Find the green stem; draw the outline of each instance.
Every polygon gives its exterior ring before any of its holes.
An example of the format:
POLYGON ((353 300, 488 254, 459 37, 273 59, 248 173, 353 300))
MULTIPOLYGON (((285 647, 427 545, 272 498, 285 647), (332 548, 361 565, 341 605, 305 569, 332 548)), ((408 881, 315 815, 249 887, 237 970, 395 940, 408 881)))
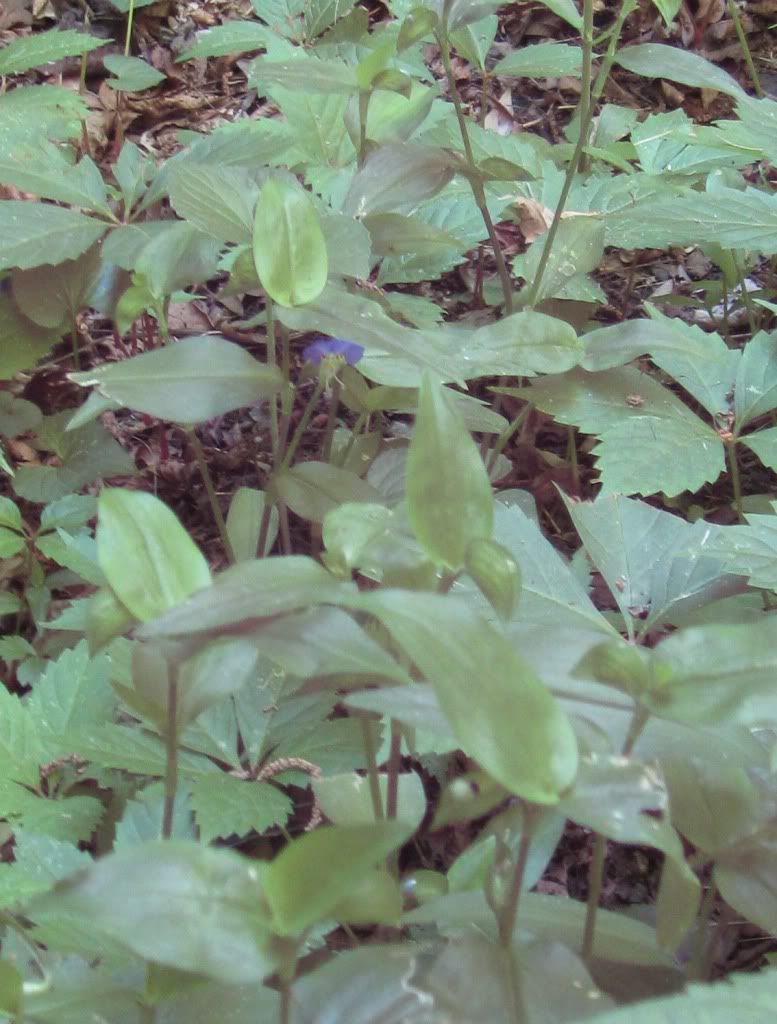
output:
POLYGON ((75 314, 72 319, 71 332, 71 337, 74 366, 76 370, 80 369, 79 335, 79 330, 75 314))
POLYGON ((337 418, 341 391, 342 387, 340 382, 335 376, 331 383, 327 421, 322 446, 322 460, 327 463, 331 462, 331 456, 333 439, 337 418))
POLYGON ((593 0, 584 0, 583 12, 581 93, 579 107, 579 136, 571 160, 568 164, 562 189, 538 264, 536 272, 527 294, 526 305, 530 309, 536 305, 540 287, 548 262, 561 220, 589 135, 593 108, 591 89, 593 50, 593 0))
POLYGON ((398 806, 398 781, 401 762, 401 730, 399 722, 392 718, 390 728, 391 733, 388 766, 387 794, 386 803, 386 818, 391 819, 396 819, 398 806))
POLYGON ((443 24, 442 29, 435 34, 440 49, 441 57, 456 114, 468 168, 470 185, 490 240, 503 292, 506 316, 513 312, 513 291, 510 277, 492 219, 488 208, 484 189, 474 157, 464 114, 452 69, 447 31, 447 24, 443 24))
POLYGON ((716 892, 716 887, 711 880, 704 893, 697 921, 697 930, 694 938, 692 951, 687 971, 688 980, 704 981, 706 955, 705 955, 708 943, 711 919, 715 904, 716 892))
MULTIPOLYGON (((527 402, 517 415, 503 430, 499 436, 490 453, 487 465, 487 470, 489 473, 493 470, 497 459, 511 439, 523 425, 531 410, 531 405, 527 402)), ((481 452, 484 458, 488 449, 486 435, 481 452)), ((498 398, 503 397, 499 394, 498 398)))
POLYGON ((740 269, 740 265, 736 253, 732 251, 731 256, 732 262, 739 280, 742 302, 747 316, 749 329, 752 335, 757 334, 756 317, 756 313, 752 299, 746 285, 746 278, 744 270, 740 269))
POLYGON ((124 54, 125 56, 129 55, 134 17, 134 0, 129 0, 129 5, 127 22, 125 39, 124 54))
POLYGON ((281 547, 283 554, 290 555, 292 551, 288 513, 288 509, 284 501, 278 502, 279 523, 279 527, 281 543, 281 547))
POLYGON ((734 505, 740 522, 745 523, 743 511, 741 485, 737 454, 736 452, 737 440, 726 443, 725 447, 728 460, 734 499, 734 505))
POLYGON ((384 819, 383 805, 378 772, 372 718, 368 713, 357 713, 361 728, 367 774, 375 821, 384 819))
POLYGON ((596 918, 603 885, 603 878, 607 838, 598 832, 595 837, 592 859, 589 869, 589 889, 584 930, 581 953, 582 958, 586 959, 591 956, 594 942, 596 918))
POLYGON ((518 916, 525 872, 533 836, 536 807, 522 801, 523 826, 517 855, 511 879, 510 887, 498 917, 498 930, 500 943, 507 951, 511 948, 513 935, 518 916))
POLYGON ((227 533, 226 524, 202 447, 194 429, 188 428, 187 433, 194 452, 196 461, 205 486, 213 516, 229 563, 234 564, 236 560, 232 546, 227 533))
POLYGON ((285 979, 281 981, 280 991, 279 1014, 279 1024, 290 1024, 291 1018, 291 983, 285 979))
POLYGON ((602 97, 617 52, 617 46, 625 21, 629 15, 639 8, 637 0, 625 0, 609 33, 608 49, 602 59, 598 73, 591 94, 591 103, 593 109, 602 97))
MULTIPOLYGON (((266 302, 267 359, 268 366, 275 368, 277 364, 276 354, 275 325, 273 303, 268 296, 266 302)), ((270 426, 273 462, 274 467, 278 464, 279 456, 279 436, 280 438, 277 396, 273 395, 270 402, 270 426)))
POLYGON ((291 441, 285 453, 280 466, 281 471, 288 468, 295 454, 301 440, 307 428, 317 405, 324 391, 324 386, 319 379, 314 389, 292 437, 291 441))
POLYGON ((577 453, 577 429, 573 426, 569 426, 567 430, 567 438, 568 460, 571 466, 573 494, 580 495, 581 491, 581 485, 580 470, 577 453))
POLYGON ((178 699, 177 682, 173 678, 168 685, 168 699, 166 733, 166 759, 163 816, 161 835, 163 839, 170 839, 173 832, 173 822, 178 779, 178 734, 177 711, 178 699))
POLYGON ((265 557, 265 548, 266 548, 273 505, 267 499, 265 494, 265 505, 263 510, 258 539, 257 548, 257 557, 261 558, 265 557))
POLYGON ((369 91, 361 91, 359 94, 359 146, 357 158, 357 168, 359 169, 363 167, 366 160, 367 152, 367 122, 370 93, 369 91))
POLYGON ((342 453, 336 460, 336 464, 341 467, 346 464, 356 441, 359 435, 364 428, 369 418, 369 412, 364 411, 358 417, 352 429, 350 438, 342 453))
POLYGON ((764 93, 757 70, 755 66, 744 29, 741 20, 738 9, 734 0, 727 0, 727 6, 729 14, 732 19, 739 42, 742 49, 745 61, 752 84, 756 95, 760 98, 764 97, 764 93))
POLYGON ((277 332, 280 336, 281 344, 281 369, 284 385, 281 395, 281 414, 279 428, 278 452, 274 457, 282 460, 288 441, 288 435, 290 420, 294 402, 293 391, 290 384, 291 358, 288 332, 282 324, 277 324, 277 332))

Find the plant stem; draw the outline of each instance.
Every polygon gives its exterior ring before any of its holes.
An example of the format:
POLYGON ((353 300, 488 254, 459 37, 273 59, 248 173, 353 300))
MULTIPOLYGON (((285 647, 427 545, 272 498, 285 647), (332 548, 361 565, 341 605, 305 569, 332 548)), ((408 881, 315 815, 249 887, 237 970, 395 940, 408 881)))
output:
POLYGON ((517 855, 511 881, 510 888, 498 916, 498 930, 500 943, 507 951, 511 948, 513 935, 518 915, 524 877, 532 840, 535 821, 535 807, 522 801, 523 826, 517 855))
POLYGON ((281 983, 280 990, 279 1017, 279 1024, 290 1024, 291 1018, 291 985, 289 981, 284 979, 281 983))
POLYGON ((736 450, 737 440, 726 443, 725 447, 728 461, 732 484, 735 509, 740 522, 745 523, 742 502, 741 483, 737 455, 736 450))
POLYGON ((265 548, 266 548, 272 510, 273 506, 265 497, 265 504, 262 515, 257 546, 257 557, 261 558, 265 557, 265 548))
POLYGON ((614 63, 617 50, 617 46, 626 18, 638 8, 638 0, 624 0, 609 34, 608 48, 602 60, 591 94, 591 103, 593 109, 601 98, 610 72, 614 63))
POLYGON ((355 423, 352 429, 350 438, 342 453, 337 459, 335 464, 341 467, 346 464, 356 441, 359 435, 364 428, 369 418, 369 413, 365 411, 360 414, 355 423))
POLYGON ((375 820, 380 820, 384 818, 382 798, 378 773, 373 728, 373 721, 369 713, 357 713, 361 728, 369 786, 375 820))
POLYGON ((465 117, 458 92, 450 58, 450 48, 447 33, 447 22, 436 34, 438 44, 456 114, 469 173, 468 177, 475 201, 479 209, 490 240, 503 292, 506 316, 513 312, 513 293, 512 284, 499 241, 487 204, 485 192, 473 154, 465 117))
POLYGON ((687 971, 687 977, 691 980, 704 981, 706 953, 709 935, 712 913, 714 909, 717 888, 711 880, 704 893, 697 921, 697 930, 694 937, 693 948, 687 971))
POLYGON ((760 98, 764 97, 764 93, 757 70, 755 66, 744 29, 741 20, 738 9, 734 0, 727 0, 727 6, 729 14, 733 22, 738 39, 740 44, 751 81, 756 95, 760 98))
POLYGON ((324 390, 324 386, 319 379, 314 389, 292 437, 291 441, 285 453, 279 468, 282 470, 289 467, 312 416, 324 390))
POLYGON ((211 475, 199 440, 193 428, 188 428, 187 433, 194 452, 196 461, 205 486, 213 516, 229 563, 234 564, 236 560, 228 535, 225 521, 213 483, 211 475))
POLYGON ((386 818, 396 820, 398 804, 398 781, 401 762, 401 740, 402 736, 400 726, 397 720, 392 718, 390 726, 390 749, 388 765, 388 773, 386 807, 386 818))
POLYGON ((173 823, 178 777, 178 764, 177 681, 173 678, 168 685, 168 698, 166 736, 166 758, 164 803, 162 827, 161 835, 163 839, 170 839, 173 832, 173 823))
MULTIPOLYGON (((273 367, 277 366, 275 336, 275 324, 273 303, 268 295, 266 303, 267 357, 268 366, 273 367)), ((280 438, 277 396, 273 395, 270 402, 270 425, 273 465, 277 465, 279 458, 279 436, 280 438)))
POLYGON ((128 56, 130 51, 134 13, 134 8, 135 4, 134 0, 129 0, 129 6, 125 38, 124 55, 128 56))
POLYGON ((361 169, 366 161, 367 151, 367 121, 370 96, 370 92, 362 90, 359 94, 358 102, 359 108, 359 147, 357 157, 357 169, 361 169))
POLYGON ((588 139, 593 108, 591 88, 593 49, 593 0, 584 0, 583 11, 582 54, 582 71, 581 94, 579 108, 579 136, 571 159, 567 167, 565 178, 551 225, 545 238, 545 242, 535 275, 528 292, 526 303, 527 308, 533 308, 537 301, 540 285, 545 272, 566 203, 588 139))
POLYGON ((589 870, 589 888, 585 922, 581 953, 582 959, 590 958, 593 948, 596 920, 603 883, 603 875, 606 852, 606 838, 598 832, 595 837, 592 858, 589 870))
MULTIPOLYGON (((503 429, 490 452, 486 470, 490 474, 494 467, 498 457, 515 434, 524 424, 531 410, 531 404, 527 401, 515 418, 503 429)), ((484 435, 481 451, 481 457, 485 458, 488 448, 488 435, 484 435)), ((494 406, 494 410, 498 411, 503 396, 500 392, 497 396, 497 402, 494 406)))
POLYGON ((341 383, 335 376, 331 383, 327 421, 322 446, 322 460, 327 463, 331 462, 332 443, 337 419, 341 390, 341 383))

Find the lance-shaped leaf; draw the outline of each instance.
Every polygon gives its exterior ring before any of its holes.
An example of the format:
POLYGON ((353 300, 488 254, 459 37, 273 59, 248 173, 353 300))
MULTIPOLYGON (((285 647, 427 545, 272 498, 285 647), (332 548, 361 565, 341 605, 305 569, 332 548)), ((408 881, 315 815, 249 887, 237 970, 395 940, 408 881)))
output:
POLYGON ((299 56, 292 60, 278 62, 262 57, 256 58, 248 68, 248 83, 253 86, 279 85, 287 89, 318 94, 350 95, 358 93, 359 88, 354 71, 342 62, 331 60, 323 60, 311 57, 307 58, 299 56))
POLYGON ((256 206, 253 244, 256 269, 262 285, 273 300, 286 307, 304 305, 316 299, 325 287, 328 273, 328 261, 326 244, 318 212, 308 196, 302 188, 283 181, 270 179, 263 187, 256 206))
POLYGON ((513 51, 496 63, 493 69, 493 74, 503 77, 554 77, 571 76, 580 77, 582 70, 582 47, 559 43, 545 43, 534 46, 525 46, 513 51))
POLYGON ((153 841, 114 853, 94 863, 90 868, 60 883, 51 893, 35 900, 30 914, 40 922, 49 912, 74 914, 146 960, 231 983, 258 981, 273 970, 274 962, 270 950, 270 916, 256 867, 233 852, 180 841, 153 841))
POLYGON ((361 217, 371 214, 398 212, 407 212, 420 201, 432 197, 442 190, 453 178, 456 168, 452 158, 440 149, 411 143, 389 143, 374 151, 354 177, 343 205, 343 212, 352 216, 361 217))
POLYGON ((196 43, 177 57, 177 63, 199 57, 207 57, 226 56, 264 49, 270 34, 266 27, 255 22, 236 19, 231 19, 224 24, 216 26, 198 34, 196 43))
POLYGON ((549 373, 557 374, 576 366, 582 353, 582 346, 571 326, 564 321, 532 310, 526 310, 502 318, 477 330, 465 342, 459 357, 473 365, 484 375, 500 373, 520 374, 549 373))
POLYGON ((64 31, 50 30, 14 40, 6 44, 0 55, 0 76, 18 74, 36 67, 70 56, 77 56, 104 45, 103 40, 91 35, 73 30, 64 31))
POLYGON ((104 58, 105 67, 116 77, 107 79, 106 85, 117 91, 141 91, 156 86, 166 78, 164 74, 142 59, 120 54, 111 54, 104 58))
POLYGON ((125 607, 140 620, 151 619, 178 605, 194 592, 210 585, 210 573, 206 560, 172 511, 157 498, 145 492, 114 489, 106 489, 100 496, 98 506, 97 548, 101 568, 111 586, 125 607))
POLYGON ((362 595, 358 605, 378 618, 435 689, 442 708, 462 748, 505 788, 529 801, 544 804, 557 804, 562 791, 573 781, 577 768, 577 745, 570 723, 548 690, 502 634, 471 610, 467 604, 447 596, 388 590, 362 595))
POLYGON ((648 43, 623 48, 619 50, 616 56, 616 62, 629 71, 651 78, 664 78, 697 88, 716 90, 737 99, 743 96, 743 90, 733 78, 721 68, 707 60, 688 50, 663 44, 648 43))
POLYGON ((201 422, 273 395, 281 388, 282 378, 278 370, 257 361, 238 345, 215 336, 201 336, 182 340, 118 363, 108 364, 91 371, 71 374, 70 378, 83 387, 94 386, 103 397, 152 416, 181 423, 201 422))
POLYGON ((686 490, 695 491, 705 483, 715 480, 724 469, 724 447, 716 431, 701 420, 680 399, 650 376, 633 367, 619 367, 598 373, 575 369, 563 375, 542 378, 528 389, 516 392, 562 423, 578 425, 585 432, 599 435, 600 440, 594 450, 604 492, 651 494, 661 491, 670 497, 686 490))
POLYGON ((446 391, 426 371, 422 379, 415 426, 407 460, 407 498, 410 521, 414 531, 430 558, 456 572, 463 566, 470 542, 490 539, 493 522, 493 497, 487 472, 476 445, 457 412, 448 400, 446 391))

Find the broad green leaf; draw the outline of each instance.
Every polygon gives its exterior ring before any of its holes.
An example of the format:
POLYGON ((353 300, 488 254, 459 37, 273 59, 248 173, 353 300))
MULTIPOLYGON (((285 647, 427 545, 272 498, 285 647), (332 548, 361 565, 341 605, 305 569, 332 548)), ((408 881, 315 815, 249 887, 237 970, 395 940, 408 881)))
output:
POLYGON ((232 852, 179 841, 158 841, 116 852, 94 863, 89 869, 60 884, 54 892, 35 901, 29 913, 37 920, 49 913, 71 912, 79 915, 144 959, 228 982, 241 983, 261 980, 273 967, 270 949, 269 918, 257 869, 232 852))
POLYGON ((355 591, 354 585, 337 579, 313 559, 302 556, 286 556, 260 559, 238 564, 220 574, 211 585, 176 608, 140 629, 138 635, 145 638, 182 636, 231 626, 247 620, 265 618, 313 605, 330 603, 337 604, 350 600, 355 591))
POLYGON ((167 77, 161 72, 140 58, 117 54, 104 56, 103 61, 107 70, 116 77, 107 79, 106 85, 116 91, 140 92, 157 85, 167 77))
POLYGON ((40 526, 40 533, 59 528, 72 532, 86 525, 90 519, 96 518, 97 510, 97 502, 95 497, 91 495, 69 495, 45 507, 41 513, 40 526))
POLYGON ((363 503, 344 503, 326 514, 323 529, 323 538, 327 550, 323 561, 334 573, 350 580, 352 569, 358 569, 366 576, 381 582, 401 581, 404 573, 433 571, 424 551, 411 530, 405 507, 393 510, 383 505, 363 503))
POLYGON ((72 796, 56 798, 44 797, 25 787, 9 781, 0 785, 0 813, 17 825, 33 833, 72 843, 86 842, 97 827, 104 812, 104 807, 101 801, 91 796, 72 796))
POLYGON ((448 31, 452 31, 480 20, 486 16, 494 13, 501 4, 493 0, 437 0, 438 14, 444 21, 448 31))
MULTIPOLYGON (((375 819, 368 778, 353 773, 349 773, 313 780, 312 787, 325 817, 335 825, 370 825, 375 819)), ((427 810, 424 788, 418 775, 413 773, 399 775, 397 781, 397 804, 396 819, 412 831, 418 828, 427 810)), ((388 777, 382 774, 379 778, 382 805, 384 816, 387 805, 388 777)))
POLYGON ((618 49, 616 56, 616 62, 631 72, 651 78, 664 78, 693 87, 716 90, 737 99, 742 96, 743 90, 731 76, 719 67, 689 50, 663 44, 647 43, 618 49))
POLYGON ((91 863, 91 859, 87 853, 76 848, 72 843, 45 835, 32 833, 22 828, 14 828, 14 865, 4 864, 0 870, 0 904, 10 905, 21 899, 51 889, 58 880, 91 863))
POLYGON ((18 74, 36 67, 71 56, 78 56, 104 45, 104 40, 91 35, 72 30, 65 31, 49 30, 13 40, 0 51, 0 76, 18 74))
POLYGON ((454 176, 455 166, 450 156, 438 149, 413 143, 388 143, 375 150, 354 176, 343 205, 343 213, 360 218, 370 214, 408 212, 421 200, 434 196, 444 188, 454 176))
POLYGON ((363 223, 369 232, 373 253, 376 257, 397 256, 413 256, 434 255, 441 252, 463 252, 466 246, 447 232, 414 218, 395 213, 379 213, 369 215, 363 218, 363 223))
POLYGON ((273 494, 282 501, 296 514, 303 518, 319 523, 323 521, 328 512, 344 503, 380 503, 380 495, 371 485, 352 472, 327 463, 316 461, 301 462, 289 469, 282 470, 271 478, 268 486, 273 494))
POLYGON ((531 310, 526 310, 502 318, 477 330, 467 338, 459 357, 471 364, 466 375, 491 375, 499 373, 520 374, 546 373, 557 374, 576 366, 582 353, 582 347, 572 327, 559 319, 531 310))
POLYGON ((563 423, 578 425, 585 432, 598 434, 601 439, 594 450, 604 492, 650 494, 660 491, 671 497, 685 490, 697 490, 705 483, 716 479, 724 469, 724 449, 717 432, 696 416, 680 399, 650 376, 633 367, 621 367, 597 373, 576 369, 562 375, 543 378, 521 394, 530 396, 534 405, 563 423))
POLYGON ((447 397, 446 391, 425 371, 422 380, 415 426, 407 461, 407 497, 409 518, 414 531, 430 558, 456 572, 463 566, 469 544, 476 540, 489 540, 493 524, 493 500, 490 482, 478 449, 447 397))
POLYGON ((578 10, 574 0, 541 0, 542 4, 569 24, 575 29, 582 30, 582 18, 578 10))
POLYGON ((444 715, 434 690, 430 685, 416 683, 412 686, 382 687, 378 689, 358 691, 347 696, 346 703, 349 707, 375 712, 397 720, 412 729, 440 740, 440 749, 450 751, 456 749, 457 741, 450 724, 444 715))
POLYGON ((116 701, 108 680, 108 664, 105 658, 91 659, 85 641, 81 641, 73 648, 65 651, 55 660, 49 661, 28 700, 27 707, 49 749, 54 745, 59 748, 49 756, 54 757, 67 752, 67 741, 62 740, 69 731, 110 720, 116 701))
POLYGON ((125 606, 141 621, 151 619, 178 605, 194 592, 209 586, 211 579, 207 562, 172 511, 152 494, 138 491, 108 489, 101 492, 98 505, 97 547, 101 566, 112 588, 125 606))
POLYGON ((89 305, 89 300, 101 269, 99 246, 95 246, 74 260, 66 260, 53 267, 38 267, 13 273, 11 280, 13 298, 22 313, 40 327, 55 330, 60 333, 71 329, 78 313, 89 305))
POLYGON ((480 590, 500 617, 507 622, 511 619, 520 594, 521 578, 519 566, 505 547, 490 539, 475 539, 469 545, 466 552, 465 565, 466 572, 472 577, 480 590))
POLYGON ((743 348, 737 371, 734 393, 734 406, 736 413, 736 424, 738 431, 758 417, 777 407, 777 332, 767 333, 760 330, 743 348))
POLYGON ((253 237, 254 211, 260 189, 247 169, 240 167, 224 167, 183 163, 176 171, 170 185, 170 203, 179 215, 200 230, 225 242, 250 243, 253 237))
POLYGON ((0 558, 9 558, 26 549, 27 543, 24 537, 15 531, 7 528, 0 526, 0 558))
POLYGON ((253 21, 244 21, 237 19, 231 19, 227 22, 216 26, 198 34, 196 42, 177 58, 178 62, 189 60, 199 57, 216 57, 249 52, 265 48, 269 34, 267 29, 253 21))
POLYGON ((777 872, 775 868, 775 854, 777 850, 777 831, 774 824, 769 824, 760 832, 727 850, 720 853, 716 859, 713 878, 722 896, 733 909, 757 926, 770 933, 777 929, 777 872))
POLYGON ((697 876, 682 857, 677 859, 665 856, 656 901, 656 924, 658 943, 666 950, 676 950, 692 927, 698 914, 701 894, 701 886, 697 876))
MULTIPOLYGON (((120 821, 116 823, 116 837, 114 843, 114 850, 139 846, 148 841, 157 839, 161 836, 164 813, 164 787, 162 782, 149 785, 140 791, 134 799, 127 801, 120 821)), ((194 839, 194 830, 191 819, 191 809, 188 791, 179 791, 174 802, 172 837, 178 839, 194 839)))
POLYGON ((682 4, 682 0, 653 0, 654 6, 658 9, 662 16, 666 25, 669 26, 676 16, 682 4))
POLYGON ((271 550, 278 532, 278 512, 276 508, 270 509, 270 518, 264 551, 258 552, 258 546, 262 521, 266 505, 266 497, 263 491, 240 486, 234 493, 226 520, 226 527, 233 553, 237 562, 249 561, 265 555, 271 550))
MULTIPOLYGON (((564 297, 566 287, 577 275, 586 273, 596 268, 601 260, 604 248, 605 227, 603 218, 581 215, 561 220, 546 266, 544 275, 534 301, 538 303, 547 298, 564 297)), ((527 252, 514 261, 513 270, 525 279, 527 293, 537 273, 547 241, 548 235, 544 234, 531 243, 527 252)))
POLYGON ((0 526, 19 533, 23 533, 23 524, 20 510, 13 500, 4 496, 0 496, 0 526))
POLYGON ((12 695, 4 685, 0 689, 0 765, 2 765, 2 779, 13 780, 36 791, 40 783, 39 767, 43 757, 41 745, 34 717, 16 696, 12 695))
POLYGON ((355 0, 310 0, 305 6, 304 24, 306 41, 310 42, 329 28, 338 20, 348 14, 355 4, 355 0))
POLYGON ((513 51, 496 63, 491 73, 500 77, 545 77, 580 76, 582 72, 582 47, 559 43, 545 43, 534 46, 525 46, 513 51))
POLYGON ((515 794, 536 803, 555 804, 577 771, 577 746, 571 726, 548 690, 502 635, 463 604, 448 597, 388 590, 361 596, 362 606, 377 617, 433 686, 461 747, 500 783, 515 794))
POLYGON ((281 181, 270 179, 262 189, 256 206, 253 242, 256 269, 263 286, 273 300, 287 307, 307 304, 318 298, 326 284, 328 269, 326 245, 319 217, 314 205, 304 190, 281 181))
POLYGON ((629 635, 645 633, 661 622, 671 621, 674 613, 710 602, 737 588, 738 582, 721 572, 720 559, 713 553, 714 545, 723 529, 701 521, 691 524, 678 517, 640 501, 619 496, 603 496, 592 502, 567 503, 568 510, 588 555, 605 580, 624 618, 629 635))
MULTIPOLYGON (((710 552, 719 557, 730 572, 748 576, 750 585, 767 589, 777 589, 777 515, 757 514, 746 514, 747 525, 730 526, 719 532, 711 542, 710 552)), ((772 508, 777 509, 773 503, 772 508)))
MULTIPOLYGON (((255 647, 247 639, 228 638, 213 641, 181 665, 178 674, 178 720, 182 723, 192 722, 207 708, 239 690, 250 681, 255 679, 258 656, 255 647)), ((138 644, 136 651, 143 646, 138 644)))
POLYGON ((71 379, 83 387, 94 386, 103 397, 152 416, 187 424, 208 420, 275 394, 281 386, 280 370, 257 361, 243 347, 216 336, 203 336, 185 339, 117 363, 109 363, 90 371, 70 374, 71 379))
POLYGON ((739 442, 747 446, 760 460, 766 467, 773 470, 777 469, 777 428, 772 427, 752 433, 740 438, 739 442))
POLYGON ((62 202, 111 217, 112 213, 102 175, 93 161, 87 156, 74 165, 66 158, 58 146, 40 144, 27 146, 15 145, 13 153, 0 158, 0 181, 41 197, 62 202))
MULTIPOLYGON (((163 777, 166 772, 167 757, 164 743, 158 736, 140 729, 108 723, 98 727, 92 726, 73 735, 73 749, 86 760, 104 768, 115 768, 138 775, 163 777)), ((179 770, 189 779, 195 780, 203 775, 220 771, 210 759, 185 751, 179 751, 179 770)))
POLYGON ((400 53, 422 39, 432 34, 438 22, 438 18, 436 12, 420 4, 407 13, 402 22, 397 40, 397 52, 400 53))
POLYGON ((467 60, 481 71, 485 70, 486 59, 493 43, 500 24, 496 15, 490 14, 474 23, 465 25, 450 34, 450 42, 460 56, 467 60))
POLYGON ((2 200, 0 207, 0 270, 17 268, 26 269, 42 265, 56 265, 68 259, 76 259, 104 234, 107 224, 73 210, 50 205, 17 200, 2 200))
POLYGON ((291 800, 278 788, 265 782, 240 780, 223 772, 202 777, 195 782, 192 791, 192 805, 201 840, 207 843, 219 837, 227 838, 232 835, 245 836, 253 830, 260 834, 275 826, 284 826, 293 809, 291 800))
POLYGON ((348 897, 354 886, 403 842, 412 833, 406 822, 385 821, 367 825, 335 826, 320 828, 289 843, 265 870, 263 879, 265 896, 271 908, 273 929, 283 935, 298 935, 313 924, 330 916, 340 901, 348 897))
MULTIPOLYGON (((0 395, 0 436, 12 438, 29 431, 36 429, 40 423, 42 416, 40 410, 33 403, 21 398, 17 398, 4 390, 0 395)), ((0 334, 0 347, 5 350, 11 338, 0 334)), ((4 303, 0 303, 0 317, 10 308, 4 303)), ((0 326, 0 331, 5 330, 0 326)))
POLYGON ((143 279, 140 283, 146 286, 158 301, 167 298, 177 289, 200 284, 216 274, 218 256, 221 246, 218 240, 207 236, 188 223, 171 222, 168 229, 153 235, 141 248, 134 263, 128 268, 136 271, 143 279))
POLYGON ((367 229, 361 222, 340 214, 326 214, 320 219, 327 250, 329 274, 356 278, 361 280, 369 278, 372 254, 370 234, 367 229))
POLYGON ((260 87, 268 84, 272 87, 278 85, 288 89, 310 92, 320 95, 332 94, 337 95, 352 95, 358 93, 359 89, 354 71, 342 62, 311 57, 297 57, 286 62, 273 61, 263 57, 258 57, 249 65, 248 78, 249 85, 260 87))

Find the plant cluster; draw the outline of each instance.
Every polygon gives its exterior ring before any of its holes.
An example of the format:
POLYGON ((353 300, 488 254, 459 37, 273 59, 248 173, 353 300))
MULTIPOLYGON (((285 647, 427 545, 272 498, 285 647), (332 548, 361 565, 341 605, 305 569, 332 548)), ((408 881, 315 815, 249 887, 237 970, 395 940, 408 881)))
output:
MULTIPOLYGON (((354 0, 252 0, 256 18, 206 30, 182 60, 254 52, 247 79, 281 116, 238 120, 188 144, 160 166, 128 140, 104 175, 84 148, 85 104, 60 86, 19 84, 0 93, 0 183, 40 198, 0 200, 0 377, 27 372, 70 337, 71 380, 89 392, 81 408, 49 416, 10 390, 0 394, 6 496, 0 497, 2 660, 14 669, 14 688, 0 687, 0 814, 7 858, 0 866, 0 1019, 17 1024, 168 1024, 286 1022, 666 1022, 684 1013, 709 1021, 771 1021, 777 985, 773 971, 709 987, 718 941, 716 907, 777 933, 777 502, 743 492, 742 456, 777 470, 777 331, 769 331, 774 293, 747 291, 745 276, 777 252, 777 200, 768 175, 777 158, 777 102, 748 94, 727 73, 690 52, 658 44, 618 47, 635 0, 625 0, 602 36, 595 37, 592 1, 544 0, 581 40, 528 46, 491 62, 498 2, 391 0, 389 18, 374 27, 354 0), (149 493, 95 482, 133 474, 135 466, 99 417, 126 409, 186 430, 205 482, 229 567, 216 574, 172 510, 149 493), (704 330, 647 304, 644 317, 602 327, 593 321, 604 295, 593 274, 607 249, 698 245, 720 272, 704 287, 713 322, 704 330), (579 435, 591 437, 600 486, 594 500, 563 497, 581 547, 569 561, 544 536, 531 494, 494 485, 505 475, 505 450, 533 408, 568 426, 573 477, 579 435), (579 76, 582 99, 563 143, 488 131, 462 108, 452 71, 452 50, 485 78, 579 76), (261 401, 269 410, 262 488, 238 488, 223 514, 196 425, 261 401), (612 66, 729 95, 731 117, 700 127, 680 111, 647 115, 600 100, 612 66), (242 331, 265 330, 263 359, 219 334, 174 338, 167 323, 171 300, 216 280, 223 294, 263 298, 242 331), (663 859, 655 903, 638 916, 599 908, 610 842, 650 848, 663 859), (587 904, 534 891, 570 820, 595 834, 587 904), (475 329, 406 286, 438 279, 481 247, 476 293, 489 312, 475 329), (407 852, 436 830, 486 819, 477 837, 451 864, 426 863, 407 852), (79 326, 86 309, 112 322, 136 354, 95 366, 79 326), (543 219, 543 231, 507 266, 494 225, 530 210, 543 219), (738 523, 710 523, 691 496, 728 473, 738 523), (447 100, 424 59, 428 42, 437 46, 449 86, 447 100), (17 438, 53 458, 25 466, 13 457, 17 438), (309 425, 323 403, 327 411, 320 448, 312 459, 309 425), (609 590, 610 611, 592 602, 592 572, 609 590), (735 307, 749 323, 745 344, 730 331, 735 307), (469 391, 480 380, 497 396, 491 405, 469 391), (413 430, 391 432, 392 417, 409 414, 413 430), (521 400, 514 420, 503 415, 505 394, 521 400), (155 343, 137 354, 138 323, 155 343), (468 756, 468 772, 453 771, 454 751, 468 756), (321 335, 298 358, 299 335, 321 335)), ((87 34, 58 30, 15 41, 0 52, 2 77, 100 45, 87 34)), ((153 88, 160 74, 128 52, 110 63, 117 91, 153 88)), ((669 23, 680 3, 654 4, 669 23)))

